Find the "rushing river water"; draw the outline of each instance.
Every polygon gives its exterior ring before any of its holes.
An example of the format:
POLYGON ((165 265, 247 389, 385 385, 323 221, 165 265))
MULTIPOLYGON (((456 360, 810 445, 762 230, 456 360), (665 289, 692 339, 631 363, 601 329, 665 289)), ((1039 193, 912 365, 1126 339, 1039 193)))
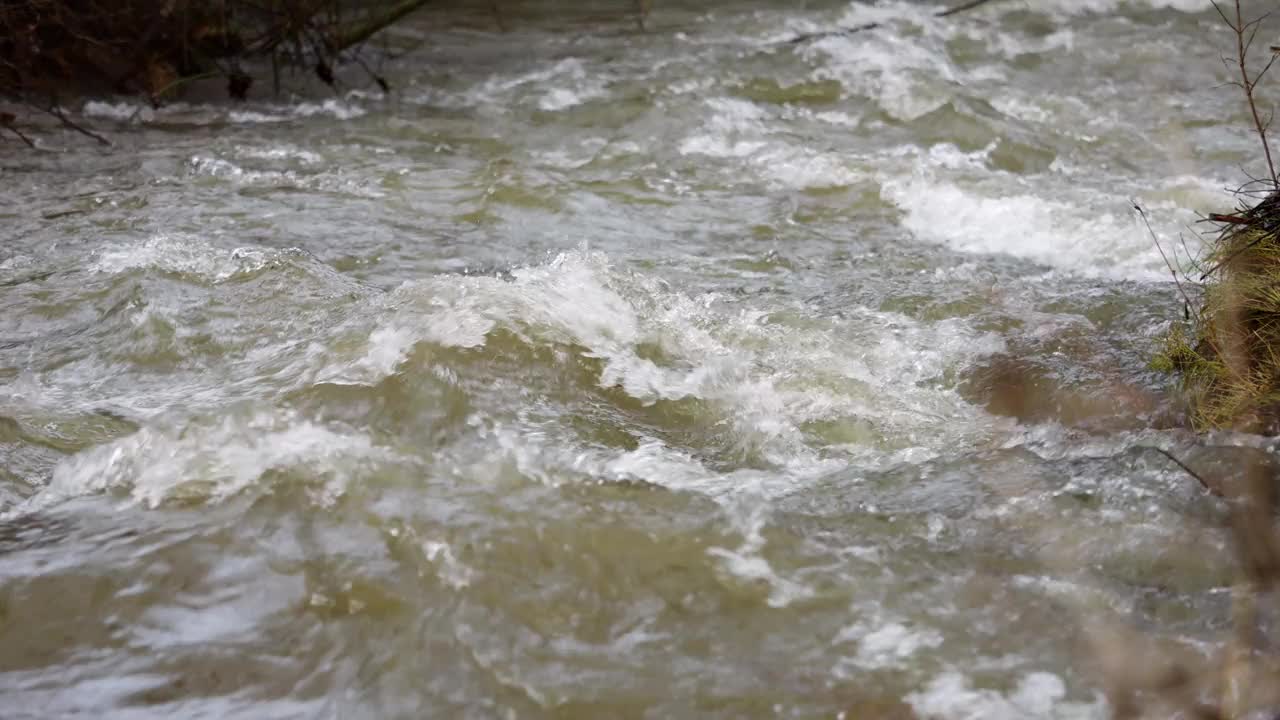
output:
POLYGON ((369 89, 243 104, 87 102, 77 115, 113 140, 110 149, 49 125, 34 151, 5 140, 0 188, 0 717, 225 718, 1101 718, 1107 713, 1084 630, 1104 615, 1160 642, 1210 652, 1226 626, 1232 556, 1219 507, 1152 446, 1167 448, 1201 467, 1228 468, 1235 437, 1197 439, 1148 359, 1182 302, 1132 202, 1142 203, 1167 253, 1196 252, 1196 213, 1222 209, 1258 154, 1219 54, 1235 40, 1200 0, 1009 0, 938 20, 930 3, 657 3, 641 34, 618 3, 576 13, 514 7, 499 33, 487 13, 426 12, 390 32, 389 96, 369 89), (879 29, 782 45, 797 34, 871 22, 879 29))

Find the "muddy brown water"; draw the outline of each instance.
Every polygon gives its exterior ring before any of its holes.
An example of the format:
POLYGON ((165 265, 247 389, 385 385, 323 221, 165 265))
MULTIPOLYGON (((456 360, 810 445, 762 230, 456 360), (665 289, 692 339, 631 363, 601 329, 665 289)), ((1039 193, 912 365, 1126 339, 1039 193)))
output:
POLYGON ((1235 445, 1268 445, 1245 437, 1194 437, 1148 358, 1181 302, 1130 200, 1142 202, 1166 248, 1196 250, 1195 213, 1221 209, 1255 152, 1217 54, 1231 41, 1206 3, 1189 0, 1025 0, 935 20, 933 3, 656 3, 644 34, 608 11, 571 22, 535 4, 511 9, 503 34, 479 11, 461 27, 428 13, 392 31, 386 97, 354 72, 341 91, 243 103, 91 101, 75 109, 115 142, 107 149, 51 127, 36 128, 39 152, 6 141, 0 157, 0 718, 509 718, 1101 718, 1107 713, 1082 635, 1082 621, 1105 613, 1161 641, 1209 649, 1226 628, 1232 560, 1219 508, 1151 446, 1229 473, 1235 445), (880 30, 778 46, 796 34, 875 21, 880 30))

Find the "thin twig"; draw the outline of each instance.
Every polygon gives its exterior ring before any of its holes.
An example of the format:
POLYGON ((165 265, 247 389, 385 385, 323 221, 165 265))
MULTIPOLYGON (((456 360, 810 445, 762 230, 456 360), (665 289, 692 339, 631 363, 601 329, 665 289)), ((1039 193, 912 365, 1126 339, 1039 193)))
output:
MULTIPOLYGON (((813 40, 836 36, 845 36, 865 31, 877 29, 884 25, 880 22, 871 22, 859 26, 833 31, 803 34, 782 42, 786 44, 797 44, 813 40)), ((993 0, 969 0, 958 5, 935 12, 933 16, 937 18, 947 17, 982 6, 993 0)))
POLYGON ((159 89, 151 93, 149 99, 157 108, 159 99, 172 90, 183 85, 194 82, 212 78, 222 75, 221 70, 214 70, 192 75, 178 77, 159 89))
POLYGON ((647 32, 646 21, 650 10, 648 0, 635 0, 636 18, 637 29, 641 32, 647 32))
POLYGON ((390 92, 390 87, 388 82, 372 68, 370 67, 360 54, 358 48, 352 55, 355 62, 361 66, 365 71, 377 84, 384 94, 390 92))
POLYGON ((1153 446, 1149 446, 1151 449, 1169 459, 1189 475, 1199 482, 1202 487, 1211 494, 1218 497, 1224 497, 1220 489, 1216 488, 1200 475, 1183 462, 1169 452, 1159 447, 1153 446))
POLYGON ((66 127, 94 139, 103 145, 110 146, 112 143, 106 138, 79 125, 66 116, 62 109, 54 102, 47 107, 29 100, 23 100, 27 105, 35 109, 50 115, 56 118, 66 127))
POLYGON ((935 17, 945 17, 975 8, 987 3, 991 0, 971 0, 957 6, 947 9, 935 13, 935 17))
POLYGON ((1254 95, 1255 84, 1271 66, 1270 61, 1255 78, 1251 79, 1247 65, 1247 55, 1253 39, 1253 33, 1246 42, 1246 32, 1250 32, 1251 27, 1256 34, 1257 25, 1263 18, 1248 23, 1244 23, 1240 0, 1234 0, 1235 19, 1234 23, 1216 1, 1212 3, 1215 9, 1227 25, 1235 32, 1237 40, 1237 54, 1236 61, 1241 77, 1240 85, 1245 95, 1255 128, 1261 143, 1273 187, 1280 187, 1280 179, 1277 175, 1268 140, 1266 130, 1260 116, 1254 95))
POLYGON ((59 119, 66 127, 93 139, 103 145, 110 146, 113 144, 106 138, 79 125, 66 116, 62 109, 56 105, 52 105, 44 111, 59 119))
POLYGON ((380 10, 360 23, 339 29, 332 34, 332 44, 334 52, 339 52, 366 40, 377 32, 427 4, 430 0, 400 0, 395 4, 380 10))
MULTIPOLYGON (((1181 231, 1178 235, 1179 240, 1188 258, 1189 263, 1191 267, 1198 271, 1203 271, 1203 267, 1190 250, 1185 239, 1185 235, 1181 231)), ((1185 226, 1188 232, 1195 233, 1194 229, 1193 229, 1188 226, 1185 226)))
POLYGON ((1175 267, 1170 261, 1163 249, 1148 220, 1146 213, 1136 200, 1133 200, 1133 206, 1142 219, 1159 253, 1170 271, 1179 292, 1185 300, 1187 309, 1191 307, 1192 303, 1190 298, 1183 287, 1175 267))
POLYGON ((500 32, 505 33, 509 30, 508 29, 504 20, 497 1, 496 0, 492 0, 489 4, 490 12, 500 32))
POLYGON ((13 125, 7 123, 2 126, 16 134, 29 148, 36 149, 34 142, 23 133, 22 133, 20 129, 13 125))
POLYGON ((1271 67, 1275 64, 1277 57, 1273 55, 1270 60, 1266 64, 1254 77, 1252 83, 1255 88, 1257 84, 1271 67))

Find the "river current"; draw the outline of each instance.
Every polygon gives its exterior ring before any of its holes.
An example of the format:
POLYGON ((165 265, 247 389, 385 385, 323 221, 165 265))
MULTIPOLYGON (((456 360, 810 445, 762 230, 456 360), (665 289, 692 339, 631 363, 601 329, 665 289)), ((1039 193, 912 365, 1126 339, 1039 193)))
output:
POLYGON ((0 718, 1103 718, 1107 711, 1087 632, 1100 619, 1132 628, 1155 643, 1210 654, 1227 626, 1233 556, 1216 503, 1153 446, 1223 473, 1244 437, 1195 435, 1151 357, 1184 304, 1133 202, 1141 203, 1169 260, 1182 264, 1202 246, 1197 214, 1225 209, 1260 155, 1221 55, 1235 41, 1208 3, 1195 0, 1008 0, 939 19, 935 3, 656 2, 641 33, 621 1, 561 10, 532 3, 425 10, 374 43, 389 94, 351 67, 340 89, 271 99, 268 74, 249 103, 92 100, 73 114, 112 140, 110 148, 38 119, 36 151, 6 137, 0 162, 0 718), (871 22, 878 28, 787 43, 788 38, 871 22))

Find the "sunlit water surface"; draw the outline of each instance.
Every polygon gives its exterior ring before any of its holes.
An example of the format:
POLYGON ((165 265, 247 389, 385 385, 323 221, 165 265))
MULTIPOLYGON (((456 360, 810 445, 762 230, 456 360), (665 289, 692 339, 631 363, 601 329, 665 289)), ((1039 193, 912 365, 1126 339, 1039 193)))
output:
POLYGON ((45 126, 36 152, 6 140, 0 186, 0 714, 6 718, 840 717, 1099 718, 1106 713, 1083 630, 1103 614, 1161 640, 1210 651, 1226 624, 1232 565, 1219 508, 1151 446, 1165 447, 1204 467, 1229 467, 1232 438, 1196 439, 1148 359, 1182 303, 1132 201, 1146 206, 1155 233, 1180 263, 1198 248, 1196 213, 1222 208, 1258 155, 1218 54, 1233 41, 1207 3, 1194 0, 1018 0, 939 20, 931 3, 658 3, 641 34, 620 2, 569 15, 541 7, 509 8, 505 34, 487 12, 426 12, 387 35, 387 96, 355 69, 339 92, 270 101, 269 80, 247 105, 94 101, 78 109, 114 146, 45 126), (871 22, 881 29, 787 45, 796 34, 871 22))

